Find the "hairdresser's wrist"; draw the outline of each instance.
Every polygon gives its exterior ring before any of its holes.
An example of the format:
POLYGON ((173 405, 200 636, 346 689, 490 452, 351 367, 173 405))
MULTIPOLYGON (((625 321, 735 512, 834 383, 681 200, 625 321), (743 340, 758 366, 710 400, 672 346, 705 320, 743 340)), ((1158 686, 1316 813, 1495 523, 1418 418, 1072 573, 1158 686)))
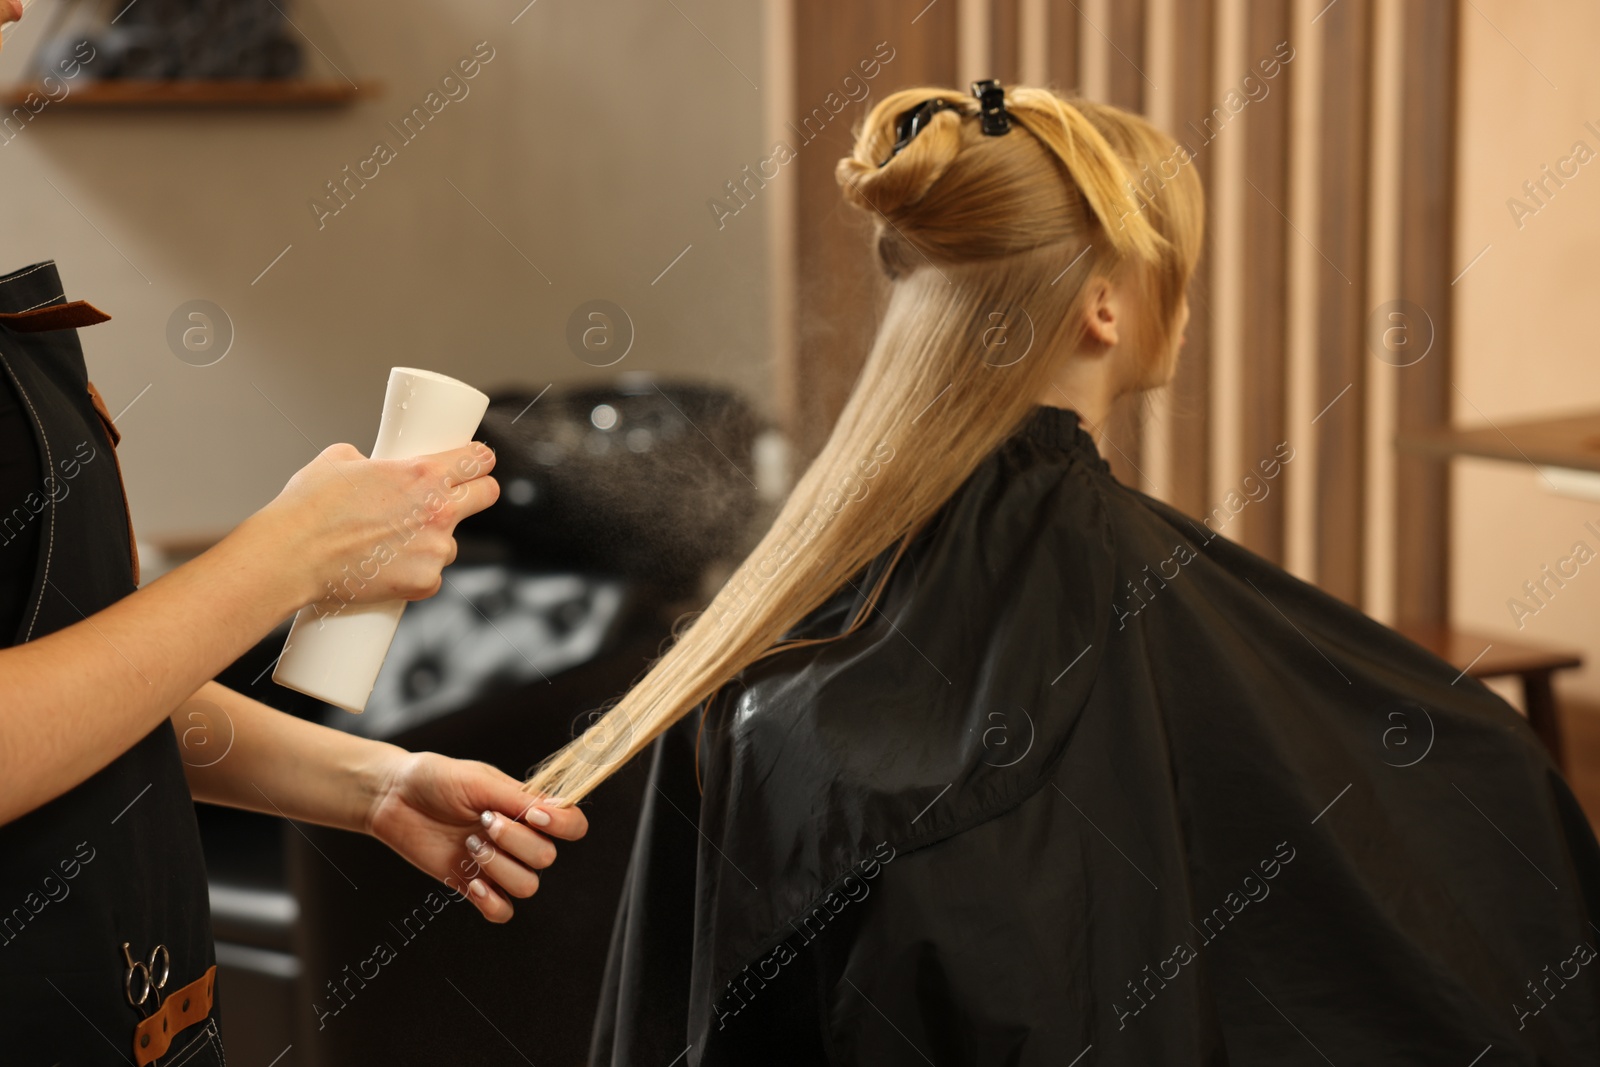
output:
POLYGON ((415 758, 415 754, 391 743, 363 739, 359 749, 352 749, 346 761, 350 786, 346 794, 348 808, 344 814, 348 821, 342 828, 375 836, 374 824, 379 808, 394 789, 407 762, 415 758))
POLYGON ((374 816, 395 785, 412 754, 391 743, 364 738, 317 725, 310 730, 298 729, 294 744, 284 752, 295 768, 279 784, 276 799, 281 814, 349 832, 373 834, 374 816))
POLYGON ((270 516, 257 512, 238 525, 213 551, 218 563, 225 568, 233 585, 255 602, 266 605, 275 619, 283 619, 319 597, 318 579, 324 568, 314 548, 299 531, 284 528, 270 516))

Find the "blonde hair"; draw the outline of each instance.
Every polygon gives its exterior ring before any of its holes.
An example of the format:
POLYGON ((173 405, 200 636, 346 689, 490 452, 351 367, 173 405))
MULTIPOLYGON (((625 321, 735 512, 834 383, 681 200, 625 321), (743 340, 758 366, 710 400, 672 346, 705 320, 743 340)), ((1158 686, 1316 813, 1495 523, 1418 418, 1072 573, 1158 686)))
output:
MULTIPOLYGON (((770 655, 829 639, 783 640, 789 631, 891 546, 897 561, 915 533, 1032 411, 1064 355, 1074 351, 1082 335, 1088 281, 1134 271, 1150 298, 1149 324, 1164 360, 1181 297, 1198 254, 1202 196, 1191 166, 1146 199, 1130 179, 1137 166, 1173 154, 1175 145, 1138 116, 1033 88, 1014 88, 1005 96, 1014 129, 996 137, 980 132, 975 99, 951 89, 915 88, 887 95, 858 126, 852 155, 838 162, 835 173, 846 200, 872 217, 878 263, 893 282, 885 313, 859 379, 826 444, 796 485, 773 525, 708 606, 633 688, 570 744, 543 761, 523 788, 573 804, 750 665, 770 655), (899 114, 934 96, 952 103, 891 159, 899 114), (1029 350, 999 358, 997 324, 1017 333, 1024 318, 1032 326, 1029 350)), ((881 575, 844 633, 860 628, 872 611, 893 566, 881 575)))

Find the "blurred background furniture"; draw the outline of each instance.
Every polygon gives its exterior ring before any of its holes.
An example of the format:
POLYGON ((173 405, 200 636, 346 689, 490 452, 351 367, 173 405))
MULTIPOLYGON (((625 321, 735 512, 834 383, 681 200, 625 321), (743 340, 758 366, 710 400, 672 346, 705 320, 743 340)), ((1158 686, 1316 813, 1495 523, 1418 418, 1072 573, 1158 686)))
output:
POLYGON ((1445 426, 1403 434, 1396 443, 1402 452, 1444 458, 1473 457, 1529 464, 1539 472, 1553 491, 1586 499, 1600 499, 1600 411, 1586 411, 1472 427, 1445 426))
MULTIPOLYGON (((0 94, 12 106, 45 97, 71 107, 324 106, 346 104, 376 87, 356 84, 344 71, 350 62, 337 63, 319 46, 312 53, 320 63, 319 71, 309 75, 304 39, 285 9, 293 6, 302 20, 309 17, 303 6, 269 0, 144 0, 107 5, 100 0, 63 0, 51 10, 49 25, 30 54, 25 81, 0 94), (65 71, 78 82, 76 92, 60 92, 65 71)), ((327 49, 338 47, 319 22, 311 21, 327 49)))
POLYGON ((1530 725, 1542 740, 1558 767, 1565 773, 1567 769, 1558 709, 1552 678, 1559 671, 1577 669, 1583 665, 1583 657, 1575 652, 1516 641, 1500 636, 1442 626, 1413 625, 1399 627, 1401 633, 1457 667, 1463 674, 1479 679, 1513 677, 1520 680, 1525 710, 1530 725))
MULTIPOLYGON (((1474 427, 1440 427, 1403 434, 1396 441, 1400 452, 1446 459, 1468 456, 1530 465, 1553 491, 1581 498, 1600 499, 1600 410, 1474 427)), ((1552 678, 1556 672, 1581 668, 1584 661, 1579 652, 1446 626, 1442 624, 1404 624, 1400 632, 1476 678, 1514 677, 1520 678, 1525 714, 1563 772, 1568 771, 1559 714, 1552 678)))
POLYGON ((1600 474, 1600 410, 1574 413, 1477 427, 1444 427, 1402 435, 1399 444, 1405 450, 1448 457, 1469 455, 1600 474))

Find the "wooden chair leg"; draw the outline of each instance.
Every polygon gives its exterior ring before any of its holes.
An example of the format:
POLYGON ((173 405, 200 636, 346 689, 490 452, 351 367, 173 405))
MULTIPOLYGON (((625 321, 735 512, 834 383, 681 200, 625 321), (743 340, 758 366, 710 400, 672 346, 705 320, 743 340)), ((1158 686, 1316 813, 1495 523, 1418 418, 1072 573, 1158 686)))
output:
POLYGON ((1565 775, 1566 771, 1559 718, 1552 683, 1552 671, 1528 671, 1522 675, 1525 704, 1530 725, 1546 746, 1559 770, 1565 775))

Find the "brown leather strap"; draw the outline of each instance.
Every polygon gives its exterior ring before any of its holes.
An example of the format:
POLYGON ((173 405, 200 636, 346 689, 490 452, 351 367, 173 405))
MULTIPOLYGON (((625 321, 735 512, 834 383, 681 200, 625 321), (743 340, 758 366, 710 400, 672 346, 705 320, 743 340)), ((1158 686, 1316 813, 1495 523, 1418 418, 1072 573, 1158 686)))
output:
POLYGON ((144 1067, 166 1053, 176 1035, 188 1027, 204 1020, 211 1011, 216 967, 212 965, 199 979, 165 996, 160 1008, 135 1027, 133 1043, 134 1057, 136 1067, 144 1067))
POLYGON ((121 479, 120 459, 117 454, 116 449, 120 442, 120 432, 115 425, 102 396, 91 381, 87 386, 93 407, 99 416, 112 444, 112 455, 118 471, 119 483, 122 487, 125 511, 128 517, 128 534, 134 586, 138 586, 140 579, 140 564, 136 540, 131 518, 131 509, 128 504, 125 484, 121 479))
POLYGON ((93 406, 100 417, 110 438, 113 449, 120 445, 120 432, 115 425, 112 417, 102 396, 91 380, 87 384, 89 395, 93 406))
POLYGON ((110 316, 87 302, 79 300, 20 312, 0 313, 0 322, 16 332, 39 332, 81 328, 111 320, 110 316))

